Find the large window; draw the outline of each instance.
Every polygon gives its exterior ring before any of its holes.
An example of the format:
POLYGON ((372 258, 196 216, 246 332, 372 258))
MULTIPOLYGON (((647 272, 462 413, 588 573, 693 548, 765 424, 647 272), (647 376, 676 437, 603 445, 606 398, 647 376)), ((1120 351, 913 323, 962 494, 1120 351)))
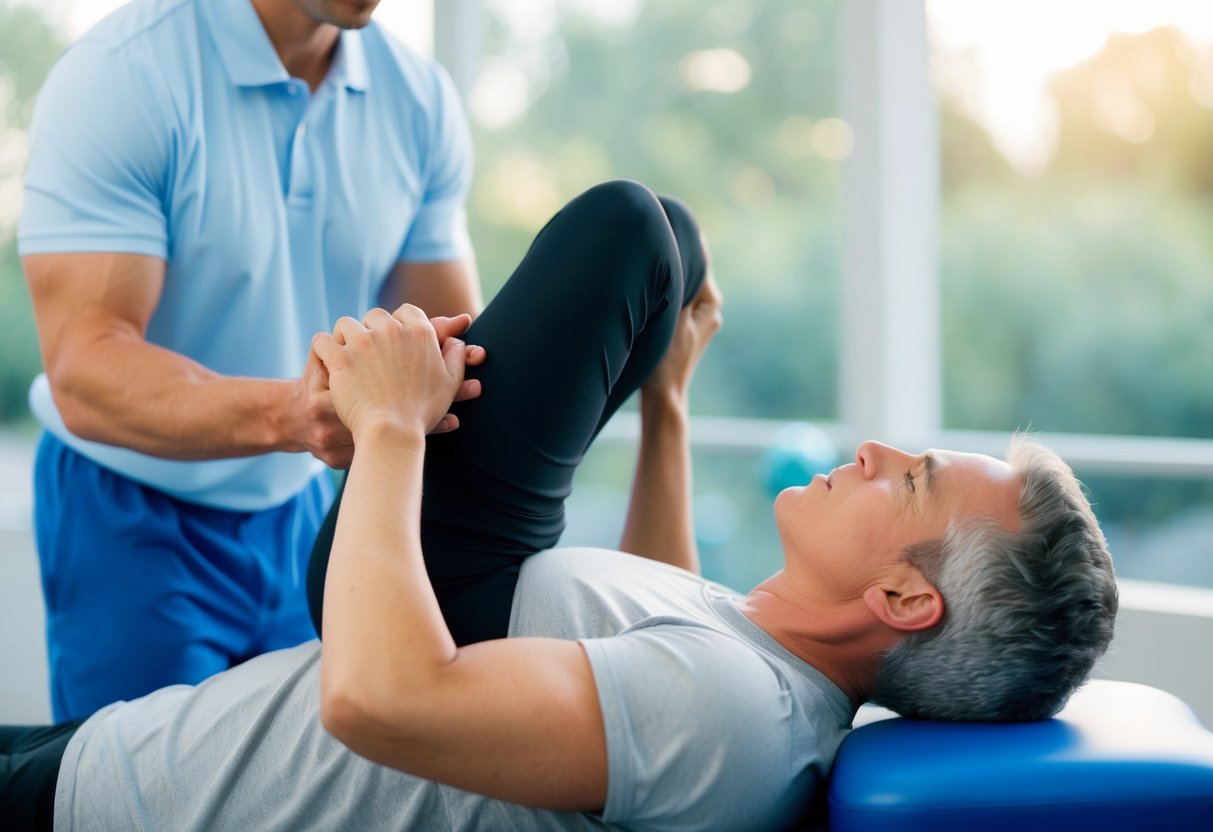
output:
MULTIPOLYGON (((848 216, 845 181, 856 173, 864 140, 902 147, 915 141, 883 116, 938 112, 940 180, 937 253, 939 336, 942 402, 930 442, 998 453, 1011 429, 1026 427, 1059 435, 1091 492, 1124 576, 1213 586, 1213 156, 1213 19, 1201 0, 925 1, 935 98, 893 95, 871 123, 847 123, 844 90, 855 94, 855 20, 877 57, 896 52, 914 32, 879 28, 882 14, 908 6, 870 0, 384 0, 376 19, 420 49, 447 59, 452 31, 466 61, 454 74, 464 82, 479 164, 468 208, 487 296, 493 295, 549 214, 585 187, 611 177, 631 177, 686 200, 703 220, 726 299, 726 325, 704 362, 693 392, 696 447, 698 521, 706 572, 743 590, 778 565, 779 551, 769 511, 773 482, 764 458, 777 436, 776 420, 828 422, 847 454, 855 437, 838 368, 853 351, 855 318, 844 310, 855 229, 914 211, 912 198, 888 217, 848 216), (1206 441, 1187 446, 1154 444, 1177 436, 1206 441)), ((13 240, 31 101, 58 50, 119 0, 0 0, 0 421, 27 446, 34 433, 25 408, 26 386, 38 367, 37 343, 13 240)), ((621 523, 633 454, 627 431, 609 431, 578 478, 566 541, 614 544, 621 523)), ((858 87, 867 99, 881 95, 880 69, 858 87)), ((919 347, 900 331, 885 353, 919 347)), ((928 71, 902 56, 896 74, 928 71)), ((881 403, 894 412, 904 403, 894 394, 881 403)))

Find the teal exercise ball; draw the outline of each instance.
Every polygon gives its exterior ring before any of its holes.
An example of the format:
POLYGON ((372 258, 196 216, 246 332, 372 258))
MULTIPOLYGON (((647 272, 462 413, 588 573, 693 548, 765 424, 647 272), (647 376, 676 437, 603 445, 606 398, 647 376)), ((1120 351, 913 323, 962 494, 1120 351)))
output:
POLYGON ((788 425, 777 431, 761 458, 762 481, 769 497, 773 499, 782 491, 789 487, 807 485, 816 474, 826 474, 839 464, 839 451, 828 435, 820 428, 809 423, 797 422, 788 425))
POLYGON ((693 499, 693 514, 694 530, 697 543, 702 550, 725 545, 735 537, 739 526, 739 511, 733 497, 728 494, 716 492, 696 493, 693 499))

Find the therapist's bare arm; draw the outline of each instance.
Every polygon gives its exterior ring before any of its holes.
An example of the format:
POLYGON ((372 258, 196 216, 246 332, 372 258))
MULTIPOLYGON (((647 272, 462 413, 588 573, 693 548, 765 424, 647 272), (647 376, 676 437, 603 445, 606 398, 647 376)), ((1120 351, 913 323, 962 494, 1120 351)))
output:
POLYGON ((165 281, 165 263, 158 258, 129 254, 73 253, 28 256, 22 261, 32 298, 44 363, 56 403, 69 430, 81 438, 124 447, 168 459, 202 459, 244 456, 272 451, 307 451, 335 467, 345 467, 352 455, 352 437, 335 415, 322 366, 313 356, 299 379, 279 380, 223 376, 179 354, 145 341, 146 328, 159 302, 165 281))
POLYGON ((443 351, 419 308, 403 307, 392 316, 378 309, 359 322, 342 318, 332 336, 318 335, 313 346, 329 369, 335 403, 358 443, 337 525, 324 596, 325 630, 321 662, 321 717, 326 728, 353 751, 381 764, 484 795, 543 808, 593 810, 602 807, 606 791, 606 737, 589 661, 578 643, 551 639, 505 639, 457 648, 445 624, 426 573, 420 542, 420 510, 425 432, 446 409, 463 373, 464 347, 458 341, 446 341, 443 351), (393 380, 410 379, 404 389, 393 380))
POLYGON ((438 262, 398 262, 389 276, 380 294, 380 306, 392 311, 405 303, 419 307, 429 316, 454 316, 465 312, 475 318, 484 307, 475 260, 469 259, 438 262))
POLYGON ((68 429, 81 438, 125 447, 160 457, 198 459, 243 456, 274 450, 320 449, 340 445, 344 431, 328 403, 301 398, 295 381, 224 377, 181 355, 146 342, 144 333, 161 297, 165 278, 165 261, 153 257, 110 253, 73 253, 28 256, 23 263, 32 298, 44 363, 54 397, 68 429))

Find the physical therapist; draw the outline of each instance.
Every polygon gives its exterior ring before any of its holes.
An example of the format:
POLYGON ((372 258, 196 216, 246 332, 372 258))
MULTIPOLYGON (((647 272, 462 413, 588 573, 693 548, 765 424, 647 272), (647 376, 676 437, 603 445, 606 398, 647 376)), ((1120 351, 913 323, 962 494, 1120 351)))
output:
MULTIPOLYGON (((456 92, 439 66, 413 53, 370 20, 378 0, 135 0, 96 25, 58 59, 37 101, 19 241, 46 369, 30 389, 31 408, 45 428, 35 461, 35 523, 45 602, 54 719, 69 720, 172 683, 194 683, 260 653, 314 637, 304 597, 304 563, 332 496, 326 466, 347 467, 353 441, 332 410, 324 369, 308 349, 313 333, 330 330, 338 317, 411 302, 433 316, 440 335, 461 333, 482 303, 463 209, 472 167, 469 134, 456 92)), ((477 383, 467 383, 459 397, 477 396, 477 383)), ((448 415, 436 430, 456 428, 448 415)))

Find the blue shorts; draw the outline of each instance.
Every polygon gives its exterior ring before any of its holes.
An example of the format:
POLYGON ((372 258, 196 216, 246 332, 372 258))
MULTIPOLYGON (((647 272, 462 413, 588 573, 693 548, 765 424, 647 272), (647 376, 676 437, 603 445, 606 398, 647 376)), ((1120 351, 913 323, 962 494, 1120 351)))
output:
POLYGON ((86 716, 110 702, 137 697, 174 683, 195 683, 260 653, 293 645, 315 637, 305 598, 306 559, 333 494, 331 480, 323 473, 284 505, 258 512, 227 511, 181 501, 103 468, 46 433, 40 442, 35 463, 35 528, 45 605, 53 714, 56 722, 86 716))

